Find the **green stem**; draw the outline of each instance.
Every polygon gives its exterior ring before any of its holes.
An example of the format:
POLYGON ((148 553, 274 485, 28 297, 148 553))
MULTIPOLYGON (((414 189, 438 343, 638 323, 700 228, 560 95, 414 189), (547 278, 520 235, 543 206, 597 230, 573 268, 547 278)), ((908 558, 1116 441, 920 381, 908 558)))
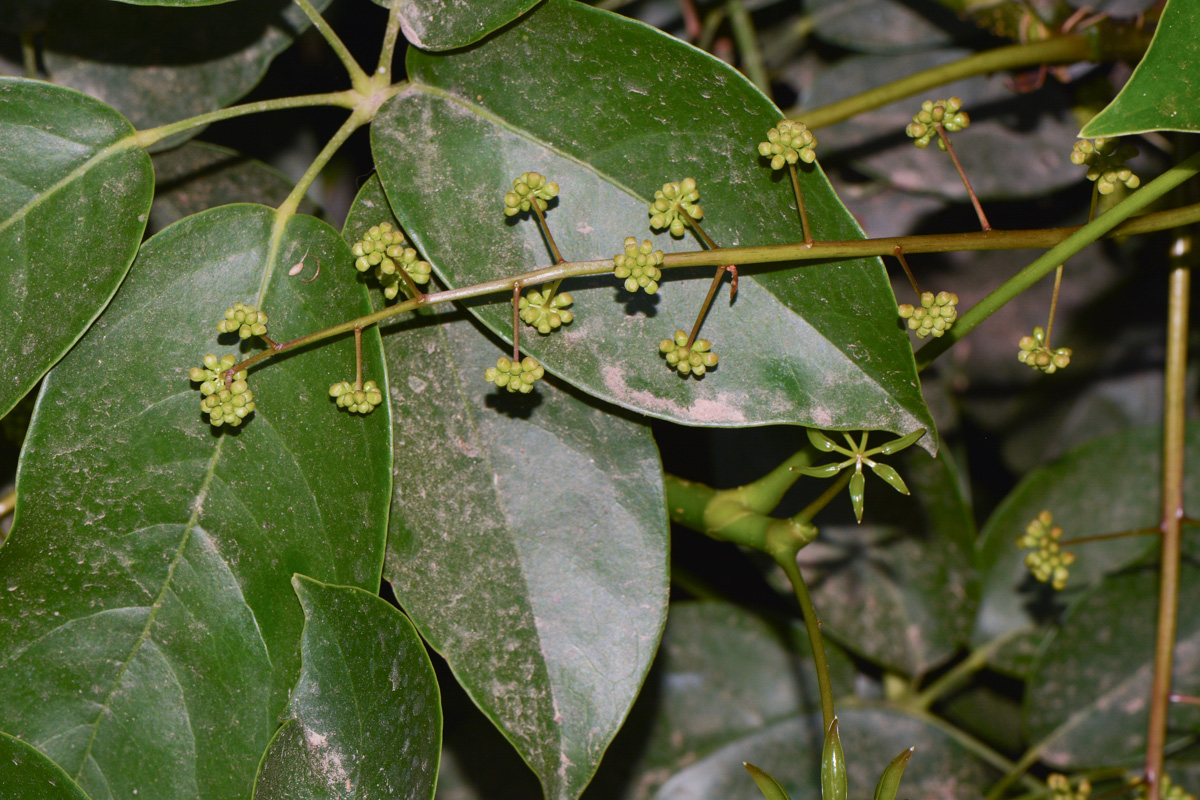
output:
POLYGON ((789 164, 789 171, 794 192, 797 201, 798 211, 804 235, 804 239, 806 246, 812 246, 813 240, 808 219, 801 189, 798 178, 797 168, 795 164, 789 164))
POLYGON ((370 94, 373 88, 371 79, 357 63, 345 45, 309 0, 294 0, 333 50, 337 57, 341 62, 349 75, 352 85, 357 92, 364 95, 370 94))
POLYGON ((342 107, 352 109, 361 101, 361 97, 351 91, 338 92, 264 100, 228 107, 165 125, 140 131, 135 135, 133 143, 139 146, 148 147, 165 138, 199 127, 213 123, 242 116, 278 110, 318 106, 342 107))
POLYGON ((827 659, 824 647, 820 621, 817 617, 811 598, 794 556, 790 558, 775 558, 791 582, 804 619, 812 651, 817 678, 823 718, 824 728, 828 729, 835 715, 834 704, 827 659))
POLYGON ((1164 435, 1162 470, 1162 534, 1159 599, 1153 676, 1146 749, 1145 777, 1147 784, 1147 800, 1158 800, 1163 764, 1178 613, 1178 598, 1181 552, 1181 521, 1184 514, 1183 484, 1185 447, 1187 345, 1190 287, 1190 239, 1181 239, 1186 245, 1176 254, 1170 276, 1165 381, 1164 435))
POLYGON ((362 391, 363 379, 362 350, 362 328, 354 328, 355 346, 356 370, 355 391, 362 391))
MULTIPOLYGON (((546 219, 535 198, 531 203, 531 207, 535 214, 539 227, 545 238, 555 262, 555 266, 567 263, 563 257, 551 233, 546 219)), ((543 307, 551 308, 551 302, 557 293, 562 281, 561 277, 550 285, 543 299, 543 307)))
POLYGON ((727 0, 726 4, 734 39, 740 54, 743 68, 747 76, 758 89, 770 99, 771 89, 758 38, 752 19, 741 0, 727 0))
POLYGON ((393 2, 390 7, 379 59, 375 75, 375 86, 386 86, 391 84, 392 66, 396 46, 400 32, 400 2, 393 2))
POLYGON ((838 477, 824 492, 792 518, 796 522, 807 523, 818 513, 822 510, 845 489, 853 475, 852 471, 847 470, 842 472, 838 477))
POLYGON ((520 361, 519 336, 520 330, 519 304, 521 289, 520 284, 516 284, 513 288, 512 304, 513 310, 513 333, 512 337, 513 351, 513 362, 516 363, 520 361))
POLYGON ((1122 221, 1153 202, 1200 171, 1200 153, 1191 156, 1129 196, 1095 220, 1077 230, 999 287, 957 319, 952 329, 920 350, 916 355, 918 370, 924 369, 938 356, 1008 302, 1024 291, 1084 247, 1115 228, 1122 221))
POLYGON ((1096 57, 1084 34, 1075 34, 1042 41, 1010 45, 998 48, 925 70, 835 103, 810 110, 798 108, 787 111, 788 118, 801 119, 811 130, 834 124, 900 99, 967 77, 1046 63, 1071 63, 1096 57))
POLYGON ((357 129, 368 122, 374 113, 374 109, 369 110, 360 107, 353 112, 339 128, 313 160, 285 200, 277 209, 277 219, 289 217, 295 214, 297 208, 313 182, 336 152, 357 129))
POLYGON ((1022 629, 1007 633, 992 640, 970 652, 966 658, 941 676, 911 701, 910 705, 925 712, 937 701, 960 686, 973 675, 988 665, 992 657, 999 649, 1017 636, 1025 634, 1026 630, 1022 629))
POLYGON ((1059 546, 1062 547, 1136 536, 1147 535, 1161 535, 1162 532, 1161 527, 1154 527, 1103 534, 1080 537, 1058 541, 1059 546))
POLYGON ((942 124, 938 123, 936 127, 941 141, 946 145, 946 150, 954 164, 980 222, 983 232, 993 229, 986 216, 961 163, 956 154, 951 140, 942 124))
POLYGON ((908 264, 903 252, 903 248, 898 245, 894 248, 893 254, 897 259, 901 265, 904 272, 910 281, 915 293, 920 297, 921 291, 918 283, 913 272, 908 264))
MULTIPOLYGON (((732 265, 719 265, 687 340, 685 346, 690 348, 698 335, 708 312, 717 293, 726 270, 731 270, 733 277, 731 292, 731 305, 736 294, 737 282, 737 274, 736 267, 732 265)), ((701 227, 698 220, 691 215, 687 209, 677 205, 677 210, 688 218, 689 225, 711 250, 719 249, 715 242, 701 227)))
POLYGON ((0 520, 12 513, 15 507, 17 495, 16 490, 14 489, 0 497, 0 520))
POLYGON ((1010 786, 1023 776, 1039 759, 1045 743, 1041 742, 1035 745, 1025 752, 1020 759, 1001 780, 996 783, 986 795, 985 800, 998 800, 1010 786))

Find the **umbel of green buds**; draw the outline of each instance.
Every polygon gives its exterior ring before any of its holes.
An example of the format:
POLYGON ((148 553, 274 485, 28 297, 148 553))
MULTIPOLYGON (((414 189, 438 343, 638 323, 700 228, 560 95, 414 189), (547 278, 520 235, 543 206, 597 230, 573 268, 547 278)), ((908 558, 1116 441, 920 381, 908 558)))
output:
POLYGON ((218 359, 213 353, 204 356, 202 368, 192 368, 189 373, 191 381, 199 383, 202 395, 201 410, 208 415, 210 423, 217 427, 224 425, 236 427, 255 409, 254 396, 248 388, 246 370, 241 370, 231 376, 231 381, 226 385, 225 373, 237 363, 234 355, 226 355, 218 359))
POLYGON ((627 291, 635 292, 640 288, 651 295, 657 292, 662 273, 659 267, 663 263, 664 253, 660 250, 655 250, 650 240, 645 240, 639 245, 635 237, 627 237, 624 241, 625 252, 614 257, 614 276, 622 280, 627 291))
POLYGON ((348 381, 341 381, 331 385, 329 391, 330 396, 336 400, 338 406, 347 410, 352 413, 364 415, 371 413, 383 400, 383 396, 375 381, 366 381, 360 390, 356 390, 353 384, 348 381))
POLYGON ((550 290, 544 287, 542 291, 533 290, 520 298, 519 305, 520 318, 543 334, 547 334, 563 325, 572 322, 574 318, 573 313, 566 309, 573 304, 573 298, 569 293, 559 292, 550 297, 550 290), (547 298, 551 299, 547 307, 547 298))
POLYGON ((1022 337, 1019 341, 1019 347, 1018 360, 1035 369, 1039 369, 1048 374, 1052 374, 1058 370, 1068 366, 1073 352, 1072 348, 1060 347, 1052 350, 1045 345, 1045 332, 1041 326, 1036 326, 1033 330, 1033 335, 1022 337))
POLYGON ((228 333, 237 332, 241 339, 246 339, 252 336, 262 336, 266 334, 267 314, 257 310, 254 306, 237 302, 224 312, 224 317, 217 325, 218 333, 228 333))
POLYGON ((1050 800, 1088 800, 1092 790, 1090 782, 1085 778, 1081 779, 1073 790, 1067 776, 1059 773, 1052 773, 1046 778, 1047 785, 1050 790, 1050 800))
POLYGON ((486 380, 506 389, 510 392, 529 393, 532 389, 535 382, 544 376, 544 368, 533 358, 528 356, 518 362, 514 361, 506 357, 499 357, 496 367, 488 368, 485 372, 486 380))
POLYGON ((717 354, 711 351, 711 343, 704 339, 697 339, 687 346, 688 335, 683 330, 677 330, 673 338, 660 341, 659 351, 669 366, 683 376, 692 375, 700 379, 709 369, 716 367, 719 359, 717 354))
POLYGON ((959 300, 956 294, 942 291, 935 295, 931 292, 925 292, 921 294, 920 306, 915 307, 910 304, 899 304, 898 309, 899 316, 906 320, 907 327, 915 332, 920 339, 930 335, 941 338, 957 318, 957 305, 959 300))
MULTIPOLYGON (((1180 785, 1174 783, 1167 774, 1163 773, 1160 778, 1159 795, 1161 800, 1196 800, 1195 796, 1188 792, 1180 785)), ((1135 797, 1143 799, 1148 796, 1148 787, 1143 778, 1136 776, 1128 781, 1135 786, 1135 797)))
POLYGON ((532 204, 536 204, 538 209, 543 212, 548 209, 548 201, 559 195, 559 185, 555 182, 547 182, 544 176, 535 172, 525 172, 513 181, 513 190, 505 194, 504 199, 505 206, 504 212, 507 217, 531 210, 532 204))
MULTIPOLYGON (((920 111, 913 117, 913 121, 905 128, 906 135, 913 139, 916 147, 923 149, 927 147, 938 132, 937 127, 939 123, 945 131, 952 132, 962 130, 970 125, 969 115, 962 109, 962 98, 952 97, 947 100, 927 101, 923 102, 920 111)), ((938 149, 946 151, 947 147, 940 135, 937 140, 938 149)))
POLYGON ((1116 138, 1098 138, 1094 140, 1081 139, 1075 142, 1070 159, 1073 164, 1087 167, 1087 179, 1095 182, 1098 193, 1107 195, 1114 191, 1118 183, 1124 184, 1128 189, 1136 189, 1140 184, 1140 178, 1125 166, 1125 162, 1138 154, 1137 148, 1128 144, 1119 144, 1116 138))
POLYGON ((1063 590, 1069 575, 1068 567, 1076 560, 1073 553, 1062 551, 1058 543, 1063 533, 1061 526, 1053 525, 1053 517, 1050 511, 1044 509, 1027 527, 1024 534, 1017 539, 1018 548, 1032 550, 1025 556, 1025 564, 1038 581, 1050 583, 1055 590, 1063 590))
POLYGON ((394 229, 390 223, 385 222, 378 225, 372 226, 360 240, 354 243, 351 249, 356 258, 355 266, 361 272, 365 272, 373 266, 380 264, 385 257, 389 256, 389 248, 403 248, 406 243, 402 233, 394 229))
POLYGON ((379 280, 386 299, 394 299, 399 292, 401 281, 397 270, 403 269, 416 284, 424 285, 430 281, 431 265, 420 259, 416 250, 407 246, 403 236, 399 231, 394 231, 389 223, 382 223, 369 229, 364 238, 353 245, 352 251, 356 257, 355 266, 362 273, 374 267, 374 276, 379 280))
POLYGON ((650 224, 653 229, 660 230, 667 227, 675 238, 683 237, 686 227, 692 219, 699 220, 703 218, 703 208, 698 204, 699 196, 696 181, 690 177, 678 183, 672 182, 664 184, 662 189, 655 192, 655 200, 649 205, 650 224))
POLYGON ((803 123, 785 119, 769 130, 767 135, 768 141, 758 144, 758 151, 761 156, 771 159, 770 163, 772 170, 779 170, 788 165, 793 165, 798 162, 813 163, 816 158, 814 150, 818 141, 803 123))

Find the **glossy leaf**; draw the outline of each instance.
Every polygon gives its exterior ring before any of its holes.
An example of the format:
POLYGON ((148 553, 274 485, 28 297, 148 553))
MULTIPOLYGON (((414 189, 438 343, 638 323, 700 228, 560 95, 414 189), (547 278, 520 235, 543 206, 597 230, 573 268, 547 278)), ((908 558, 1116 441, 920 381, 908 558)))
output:
MULTIPOLYGON (((981 604, 973 638, 978 644, 1052 618, 1064 603, 1069 604, 1102 577, 1132 563, 1157 546, 1155 536, 1136 536, 1111 540, 1079 550, 1065 590, 1057 593, 1032 578, 1024 564, 1024 552, 1014 544, 1027 525, 1045 508, 1064 529, 1064 539, 1158 526, 1161 466, 1161 427, 1145 427, 1098 439, 1077 448, 1045 468, 1031 472, 996 509, 983 528, 978 542, 981 584, 981 604)), ((1190 463, 1200 463, 1200 425, 1190 425, 1187 430, 1186 456, 1190 463)), ((1185 503, 1200 504, 1200 475, 1185 475, 1185 503)))
POLYGON ((968 639, 975 614, 977 588, 972 562, 973 525, 971 511, 960 488, 958 471, 946 453, 933 460, 915 449, 906 456, 893 457, 915 492, 910 498, 892 491, 872 477, 863 524, 855 524, 849 516, 851 506, 841 494, 826 512, 842 515, 821 525, 821 535, 797 556, 828 634, 856 654, 897 673, 920 676, 953 656, 968 639))
POLYGON ((871 466, 872 471, 895 489, 902 494, 906 495, 910 494, 909 490, 898 472, 892 467, 886 464, 879 462, 874 462, 871 466))
POLYGON ((294 798, 433 798, 441 741, 441 710, 436 680, 425 648, 408 618, 378 596, 355 587, 327 585, 298 575, 291 580, 304 609, 305 621, 301 648, 302 670, 287 710, 293 729, 277 737, 263 764, 255 788, 255 799, 294 798))
MULTIPOLYGON (((288 0, 246 0, 193 8, 165 8, 100 0, 53 0, 43 40, 43 63, 51 81, 95 96, 120 111, 139 129, 174 122, 228 105, 249 92, 261 79, 274 57, 287 48, 310 24, 301 10, 288 0), (97 31, 119 31, 119 35, 97 35, 97 31)), ((313 0, 313 6, 324 10, 330 0, 313 0)), ((196 7, 196 1, 178 4, 196 7)))
POLYGON ((28 743, 0 731, 0 784, 3 788, 6 796, 23 800, 87 800, 87 796, 60 767, 28 743))
POLYGON ((822 800, 847 800, 847 781, 846 762, 838 731, 838 721, 835 716, 825 734, 821 763, 821 776, 822 800))
MULTIPOLYGON (((159 795, 179 800, 244 796, 299 670, 301 614, 288 580, 297 571, 374 590, 379 586, 390 483, 390 426, 386 407, 363 419, 337 411, 328 397, 327 385, 354 372, 353 345, 346 339, 275 361, 250 371, 258 410, 236 431, 213 431, 199 409, 200 396, 187 374, 206 352, 227 352, 235 346, 218 344, 215 323, 233 300, 253 301, 270 314, 271 332, 284 340, 365 312, 367 300, 339 235, 314 218, 294 217, 278 230, 278 248, 271 250, 275 212, 262 206, 228 206, 191 217, 148 240, 111 307, 45 381, 17 477, 19 496, 13 530, 0 555, 0 717, 9 729, 53 757, 90 795, 127 797, 156 785, 159 795), (333 268, 309 286, 286 275, 286 267, 309 248, 333 268)), ((378 337, 369 333, 364 345, 367 374, 384 377, 378 337)))
POLYGON ((148 155, 130 143, 133 127, 115 111, 81 94, 41 82, 0 78, 0 215, 0 341, 0 417, 4 416, 78 339, 108 303, 128 271, 144 230, 152 196, 153 173, 148 155))
MULTIPOLYGON (((1155 620, 1158 600, 1158 567, 1152 565, 1106 577, 1075 607, 1059 629, 1047 637, 1035 663, 1024 708, 1024 727, 1030 740, 1041 744, 1040 757, 1057 769, 1072 769, 1134 760, 1144 752, 1154 658, 1155 620)), ((1181 568, 1175 655, 1171 691, 1186 695, 1200 694, 1200 569, 1186 557, 1181 568)), ((1200 731, 1200 709, 1186 704, 1174 704, 1171 711, 1168 746, 1200 731)))
MULTIPOLYGON (((915 744, 918 755, 906 771, 905 796, 947 798, 983 794, 1002 773, 973 751, 971 742, 960 741, 952 729, 935 721, 896 710, 865 708, 840 708, 838 713, 840 734, 847 752, 850 796, 863 796, 875 784, 884 754, 915 744)), ((820 795, 820 714, 812 718, 796 717, 766 726, 706 756, 672 776, 655 796, 659 800, 761 800, 760 791, 745 778, 744 761, 764 766, 792 798, 814 798, 820 795)))
POLYGON ((913 754, 915 748, 910 747, 895 757, 884 770, 875 789, 874 800, 895 800, 903 774, 908 763, 913 754))
POLYGON ((790 800, 786 790, 772 777, 757 767, 748 763, 743 764, 766 800, 790 800))
POLYGON ((539 0, 426 0, 372 0, 378 5, 389 8, 398 2, 402 31, 409 44, 428 50, 444 50, 466 46, 479 40, 489 33, 509 23, 535 6, 539 0))
MULTIPOLYGON (((536 169, 563 187, 547 219, 566 258, 612 258, 628 235, 649 238, 647 202, 664 183, 691 175, 699 182, 706 231, 720 244, 745 244, 797 241, 802 238, 788 182, 772 175, 754 149, 781 113, 729 66, 653 29, 577 3, 552 0, 470 50, 437 56, 410 50, 408 65, 412 86, 385 105, 372 128, 372 144, 382 180, 400 220, 437 271, 451 286, 463 286, 550 265, 546 247, 534 221, 502 216, 502 198, 520 172, 536 169), (562 43, 561 47, 534 47, 540 41, 562 43)), ((664 365, 657 344, 678 329, 689 329, 708 287, 710 271, 665 273, 661 290, 650 298, 627 294, 616 279, 602 276, 568 285, 576 318, 559 333, 542 337, 526 327, 525 347, 551 371, 598 398, 650 415, 691 425, 735 426, 784 422, 831 428, 879 428, 900 432, 932 426, 917 387, 909 344, 894 319, 894 300, 878 259, 784 268, 743 269, 736 304, 716 303, 702 331, 722 360, 703 380, 682 379, 664 365)), ((861 238, 861 232, 817 169, 802 170, 808 213, 820 238, 861 238)), ((511 314, 504 295, 469 303, 470 310, 500 336, 510 336, 511 314)), ((659 234, 652 241, 666 251, 696 250, 696 241, 659 234)))
POLYGON ((1196 84, 1197 66, 1200 61, 1200 40, 1196 39, 1200 26, 1200 7, 1186 0, 1167 0, 1147 51, 1118 96, 1084 127, 1079 136, 1092 137, 1109 137, 1163 130, 1193 132, 1200 132, 1200 88, 1196 84))

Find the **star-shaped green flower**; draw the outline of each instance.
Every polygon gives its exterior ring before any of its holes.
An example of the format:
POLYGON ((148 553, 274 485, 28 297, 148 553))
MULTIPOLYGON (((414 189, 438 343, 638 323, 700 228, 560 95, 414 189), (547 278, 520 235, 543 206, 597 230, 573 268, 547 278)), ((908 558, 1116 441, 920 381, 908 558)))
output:
POLYGON ((858 443, 847 433, 843 434, 850 448, 838 445, 816 429, 808 429, 807 434, 811 444, 817 449, 824 452, 837 452, 849 457, 846 461, 811 467, 794 467, 803 474, 821 478, 831 478, 847 467, 854 466, 855 470, 849 482, 849 490, 857 520, 861 523, 863 511, 865 478, 862 471, 864 463, 901 494, 909 495, 909 490, 895 469, 872 459, 874 455, 891 455, 917 442, 927 431, 923 428, 878 447, 867 449, 868 432, 863 432, 858 443))

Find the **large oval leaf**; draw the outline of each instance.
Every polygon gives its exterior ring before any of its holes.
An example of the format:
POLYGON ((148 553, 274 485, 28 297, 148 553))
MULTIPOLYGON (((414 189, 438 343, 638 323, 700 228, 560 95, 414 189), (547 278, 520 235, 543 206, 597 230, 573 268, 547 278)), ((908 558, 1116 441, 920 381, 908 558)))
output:
POLYGON ((1108 137, 1162 130, 1200 132, 1200 87, 1196 84, 1200 73, 1200 41, 1196 38, 1200 27, 1200 7, 1188 0, 1168 0, 1162 12, 1149 47, 1128 81, 1116 98, 1084 127, 1079 135, 1089 137, 1108 137))
POLYGON ((507 24, 536 5, 539 0, 448 0, 373 0, 378 5, 389 8, 398 3, 402 30, 406 39, 414 46, 429 50, 444 50, 468 46, 489 33, 507 24))
POLYGON ((87 797, 61 768, 29 744, 4 733, 0 733, 0 784, 9 796, 23 800, 87 800, 87 797))
POLYGON ((289 725, 276 737, 256 781, 255 798, 427 798, 433 797, 441 743, 441 711, 436 679, 424 646, 407 617, 376 595, 354 587, 332 586, 297 575, 291 580, 304 609, 305 623, 301 647, 302 671, 289 703, 289 725))
POLYGON ((154 176, 148 155, 140 148, 129 146, 133 128, 115 110, 74 91, 35 81, 0 78, 0 209, 0 338, 0 417, 4 416, 72 345, 109 302, 132 262, 144 229, 152 197, 154 176))
MULTIPOLYGON (((146 242, 125 286, 104 315, 45 381, 17 477, 19 497, 12 536, 0 552, 0 714, 7 727, 51 756, 93 797, 226 798, 244 796, 299 669, 300 612, 288 581, 298 571, 375 591, 379 584, 390 481, 390 427, 386 408, 363 420, 337 411, 327 395, 329 383, 353 374, 353 344, 346 339, 269 363, 250 375, 258 409, 235 433, 210 429, 187 373, 205 353, 227 351, 216 342, 215 323, 234 300, 256 302, 270 315, 271 333, 285 339, 361 314, 368 306, 361 285, 328 272, 309 286, 287 275, 287 266, 309 250, 330 265, 352 259, 337 233, 314 218, 294 217, 276 231, 274 210, 243 204, 189 217, 146 242)), ((368 376, 383 377, 378 339, 365 340, 368 376)))
MULTIPOLYGON (((108 0, 53 0, 43 40, 43 63, 50 80, 97 97, 122 112, 139 129, 170 123, 226 106, 250 91, 261 79, 274 57, 287 48, 310 23, 301 10, 288 0, 246 0, 196 8, 147 7, 108 0)), ((324 10, 330 0, 313 0, 313 6, 324 10)))
MULTIPOLYGON (((1145 567, 1104 578, 1087 598, 1079 603, 1057 631, 1046 638, 1032 674, 1024 710, 1024 724, 1030 740, 1038 743, 1040 759, 1061 770, 1133 761, 1144 752, 1154 663, 1155 620, 1157 615, 1159 574, 1157 567, 1145 567)), ((1193 696, 1200 692, 1200 569, 1186 559, 1181 568, 1172 692, 1193 696)), ((1193 738, 1200 730, 1200 709, 1183 703, 1172 706, 1169 731, 1172 739, 1193 738)))
MULTIPOLYGON (((575 3, 550 0, 510 27, 467 50, 439 56, 409 51, 410 88, 384 106, 371 131, 380 176, 397 215, 442 277, 455 287, 507 276, 550 262, 535 223, 502 217, 502 197, 517 174, 530 169, 545 173, 564 187, 548 221, 568 259, 612 258, 627 236, 650 237, 646 201, 665 182, 691 175, 700 182, 706 230, 721 244, 763 244, 803 239, 788 182, 772 176, 755 151, 781 113, 729 66, 649 27, 575 3)), ((683 380, 667 368, 658 353, 658 343, 677 329, 689 330, 710 281, 701 273, 685 283, 670 274, 656 297, 632 297, 610 276, 567 285, 575 300, 575 322, 555 335, 541 338, 527 326, 526 345, 550 370, 595 396, 645 414, 692 425, 756 425, 779 422, 900 432, 933 427, 918 388, 910 347, 895 319, 894 299, 877 258, 779 270, 746 270, 734 308, 721 299, 709 314, 703 331, 723 360, 703 381, 683 380)), ((818 238, 861 239, 861 233, 818 170, 805 170, 803 177, 806 203, 818 238)), ((511 336, 511 314, 503 296, 469 305, 473 313, 502 336, 511 336)), ((699 249, 691 237, 677 243, 664 233, 654 239, 664 250, 699 249)))

